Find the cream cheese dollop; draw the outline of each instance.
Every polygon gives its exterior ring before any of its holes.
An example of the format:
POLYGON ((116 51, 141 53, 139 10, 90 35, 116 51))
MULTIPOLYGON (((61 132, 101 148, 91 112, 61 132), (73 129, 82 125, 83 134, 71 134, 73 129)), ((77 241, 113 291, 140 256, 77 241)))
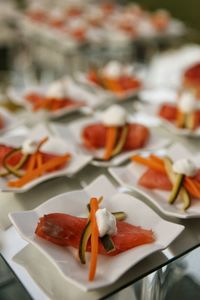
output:
POLYGON ((99 236, 102 237, 107 234, 110 235, 114 235, 117 233, 116 218, 105 208, 101 208, 103 209, 98 209, 96 212, 96 220, 99 233, 99 236))
POLYGON ((63 81, 59 80, 61 81, 56 81, 51 84, 48 89, 46 93, 46 97, 49 98, 61 99, 65 98, 67 93, 66 88, 66 86, 63 81))
POLYGON ((103 75, 104 75, 109 78, 114 78, 112 79, 118 78, 123 75, 123 66, 117 61, 110 61, 103 69, 103 75))
POLYGON ((110 107, 107 110, 102 113, 101 118, 102 123, 106 126, 123 126, 126 124, 127 118, 127 114, 125 109, 118 105, 114 105, 110 107))
POLYGON ((173 171, 178 174, 183 174, 187 176, 194 176, 197 172, 198 168, 196 166, 193 161, 187 158, 183 159, 181 159, 174 162, 173 167, 173 171))
POLYGON ((22 147, 22 152, 25 154, 31 154, 35 153, 37 149, 37 144, 38 146, 37 142, 31 139, 27 139, 23 142, 22 147))
POLYGON ((196 104, 197 102, 195 98, 192 94, 192 93, 187 92, 183 92, 178 101, 178 106, 181 112, 182 111, 184 113, 190 113, 194 111, 196 107, 196 104))

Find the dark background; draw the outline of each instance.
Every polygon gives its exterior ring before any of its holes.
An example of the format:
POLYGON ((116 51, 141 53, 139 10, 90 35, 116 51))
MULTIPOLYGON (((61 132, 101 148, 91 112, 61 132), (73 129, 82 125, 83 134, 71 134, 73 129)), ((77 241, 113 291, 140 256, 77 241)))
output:
POLYGON ((135 2, 142 5, 145 8, 152 10, 154 10, 158 8, 163 8, 167 9, 171 12, 173 16, 184 21, 189 26, 200 30, 200 0, 149 0, 142 0, 138 1, 128 1, 131 2, 135 2))

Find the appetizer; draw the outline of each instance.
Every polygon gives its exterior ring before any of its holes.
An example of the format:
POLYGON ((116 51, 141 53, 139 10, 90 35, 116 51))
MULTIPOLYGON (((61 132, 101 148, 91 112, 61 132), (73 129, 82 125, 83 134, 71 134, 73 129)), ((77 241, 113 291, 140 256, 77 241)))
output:
POLYGON ((192 198, 196 198, 200 199, 200 171, 194 163, 193 161, 187 158, 178 160, 174 162, 169 157, 165 157, 161 158, 153 154, 148 157, 144 157, 136 155, 131 158, 133 162, 147 166, 147 169, 144 173, 139 179, 138 184, 148 189, 156 189, 170 192, 168 199, 169 204, 173 204, 179 196, 183 202, 183 209, 185 210, 190 207, 192 198))
POLYGON ((42 146, 48 141, 48 137, 46 137, 37 142, 33 141, 35 140, 28 139, 24 141, 21 147, 14 148, 10 146, 4 145, 0 145, 0 162, 1 168, 0 177, 6 177, 7 181, 7 185, 10 187, 19 188, 23 187, 24 185, 41 176, 47 173, 57 170, 61 169, 69 162, 71 158, 71 154, 67 153, 63 155, 56 155, 52 153, 47 153, 42 151, 42 146))
POLYGON ((133 75, 131 71, 133 71, 128 66, 124 66, 118 62, 116 61, 110 61, 104 68, 100 69, 96 69, 94 68, 89 71, 87 75, 87 79, 98 86, 110 91, 118 95, 122 95, 125 94, 130 91, 137 90, 141 88, 142 84, 140 80, 135 76, 133 75))
POLYGON ((88 218, 83 218, 61 213, 51 213, 40 218, 36 228, 35 233, 38 237, 45 239, 54 244, 65 247, 69 246, 78 249, 78 257, 81 264, 86 264, 86 252, 91 252, 90 261, 89 279, 90 281, 94 280, 96 270, 98 254, 114 256, 134 247, 145 244, 154 242, 155 238, 153 232, 127 223, 123 221, 126 217, 125 212, 119 212, 111 213, 105 208, 100 208, 100 204, 103 198, 98 199, 96 198, 91 198, 88 206, 89 214, 88 218))
POLYGON ((82 131, 82 138, 84 146, 90 150, 100 149, 104 148, 104 153, 102 159, 106 161, 110 159, 124 151, 128 151, 138 149, 143 147, 147 144, 149 137, 149 132, 148 128, 140 124, 127 122, 127 113, 122 107, 117 105, 113 105, 104 112, 101 117, 102 122, 91 124, 85 127, 82 131))
POLYGON ((30 104, 33 111, 44 110, 46 110, 50 112, 54 112, 67 108, 79 107, 84 105, 84 102, 75 100, 70 98, 68 95, 67 87, 65 82, 64 80, 60 80, 55 82, 50 85, 46 92, 46 94, 44 94, 37 92, 32 92, 25 95, 25 100, 30 104))
POLYGON ((161 106, 158 113, 160 117, 172 123, 178 128, 183 128, 191 130, 195 131, 193 130, 197 129, 200 125, 200 108, 199 104, 197 100, 192 93, 188 92, 183 92, 180 96, 177 102, 177 105, 173 104, 165 103, 161 106))
POLYGON ((194 64, 188 68, 187 68, 183 74, 183 85, 187 88, 191 88, 199 91, 200 79, 200 62, 194 64))

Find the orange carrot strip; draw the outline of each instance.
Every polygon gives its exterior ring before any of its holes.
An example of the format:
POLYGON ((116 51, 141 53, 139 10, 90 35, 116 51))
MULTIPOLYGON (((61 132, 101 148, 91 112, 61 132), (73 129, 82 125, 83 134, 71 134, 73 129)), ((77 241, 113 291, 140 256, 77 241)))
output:
POLYGON ((160 158, 154 154, 150 154, 150 156, 149 157, 154 161, 163 166, 164 166, 164 161, 160 158))
POLYGON ((13 187, 17 187, 19 188, 38 177, 41 173, 48 172, 48 171, 57 167, 68 161, 71 157, 71 155, 70 154, 66 154, 62 156, 55 157, 51 159, 45 163, 39 168, 37 168, 26 174, 24 176, 17 180, 8 182, 8 186, 13 187))
POLYGON ((27 170, 26 172, 29 173, 33 170, 36 164, 36 154, 35 153, 31 155, 29 159, 27 170))
POLYGON ((183 112, 178 109, 177 111, 176 126, 179 128, 183 128, 184 127, 185 115, 183 112))
POLYGON ((36 164, 38 159, 37 158, 37 154, 42 145, 48 140, 48 137, 44 137, 44 139, 43 137, 39 143, 38 142, 37 148, 35 153, 31 155, 31 158, 30 156, 28 167, 26 171, 26 174, 30 173, 34 168, 36 164))
POLYGON ((142 164, 147 166, 152 169, 165 173, 166 173, 166 171, 164 165, 162 165, 156 162, 151 159, 142 157, 138 155, 136 155, 132 157, 131 160, 140 164, 142 164))
POLYGON ((98 229, 97 225, 96 218, 95 214, 98 208, 98 200, 95 198, 91 198, 90 202, 90 206, 91 210, 90 211, 91 227, 92 231, 91 236, 91 259, 90 263, 89 280, 92 281, 93 281, 95 276, 97 263, 98 251, 98 229))
POLYGON ((106 136, 106 147, 105 152, 103 158, 104 160, 108 160, 111 157, 112 153, 113 150, 116 142, 117 134, 118 129, 115 127, 110 127, 107 129, 106 136))
POLYGON ((105 78, 103 78, 103 83, 107 89, 112 91, 113 92, 117 94, 123 94, 125 92, 123 88, 118 81, 118 80, 111 79, 105 78))
MULTIPOLYGON (((39 168, 39 170, 42 166, 42 155, 39 151, 36 155, 37 168, 39 168)), ((40 176, 43 174, 41 173, 38 175, 40 176)))
POLYGON ((46 142, 48 142, 46 141, 50 138, 47 136, 46 136, 40 140, 37 146, 37 148, 36 152, 38 152, 43 144, 46 142))
POLYGON ((192 180, 195 184, 196 186, 199 190, 200 192, 200 182, 195 179, 189 179, 192 180))
POLYGON ((187 190, 193 197, 198 198, 200 199, 200 189, 198 185, 197 185, 195 180, 191 179, 192 178, 185 177, 184 181, 184 185, 187 190))

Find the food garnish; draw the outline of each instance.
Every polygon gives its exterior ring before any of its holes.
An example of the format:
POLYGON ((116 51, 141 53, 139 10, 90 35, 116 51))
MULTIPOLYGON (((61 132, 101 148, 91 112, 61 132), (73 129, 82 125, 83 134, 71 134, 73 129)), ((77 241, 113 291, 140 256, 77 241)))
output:
POLYGON ((198 127, 200 126, 200 109, 199 102, 194 95, 190 92, 182 92, 178 99, 177 100, 177 105, 171 104, 166 103, 161 106, 158 113, 160 117, 169 121, 170 122, 174 123, 177 128, 184 128, 193 131, 198 127))
MULTIPOLYGON (((45 153, 41 151, 41 147, 47 142, 48 138, 49 137, 45 137, 38 142, 30 141, 29 139, 30 144, 32 148, 23 147, 15 148, 8 147, 7 153, 3 156, 2 161, 2 165, 6 171, 0 174, 1 177, 10 176, 8 175, 13 175, 19 179, 7 181, 7 186, 19 188, 22 187, 26 184, 47 172, 51 172, 52 171, 60 168, 64 166, 70 159, 71 155, 67 153, 63 155, 57 155, 45 153)), ((27 146, 27 141, 23 144, 27 146)), ((6 146, 1 146, 6 148, 6 146)))
POLYGON ((51 112, 55 112, 65 108, 75 107, 79 107, 85 105, 85 103, 84 102, 71 99, 69 96, 66 96, 61 99, 56 97, 47 97, 44 95, 35 92, 31 92, 33 93, 30 93, 25 96, 25 100, 29 102, 31 105, 33 111, 46 110, 51 112))
POLYGON ((142 176, 139 180, 139 184, 147 188, 152 189, 156 188, 163 190, 169 190, 170 194, 168 200, 169 204, 173 204, 179 195, 183 202, 183 210, 187 210, 191 204, 191 197, 194 197, 200 199, 200 183, 197 175, 199 171, 197 169, 195 165, 188 159, 179 160, 174 163, 172 161, 169 157, 165 157, 161 158, 151 153, 148 158, 137 155, 132 157, 132 161, 144 165, 148 167, 148 169, 142 176), (154 180, 153 176, 157 178, 157 180, 154 180), (148 182, 150 178, 152 182, 148 182))
POLYGON ((90 149, 94 149, 105 148, 104 153, 102 158, 94 158, 97 160, 104 161, 108 161, 123 151, 129 151, 137 149, 143 147, 147 141, 149 136, 149 132, 148 128, 140 124, 133 123, 128 125, 127 118, 127 114, 124 108, 118 105, 113 105, 101 114, 101 119, 102 123, 99 123, 85 127, 82 133, 82 136, 85 146, 90 149))
POLYGON ((97 69, 99 68, 92 67, 87 76, 88 80, 97 85, 116 94, 117 95, 125 95, 128 91, 132 90, 136 90, 140 88, 141 88, 142 84, 140 80, 135 76, 129 72, 129 70, 118 62, 116 61, 111 61, 102 69, 97 69))
MULTIPOLYGON (((78 257, 81 264, 86 264, 86 251, 91 253, 90 257, 89 278, 90 281, 94 280, 96 271, 98 255, 99 254, 110 256, 116 255, 137 246, 154 242, 155 238, 152 231, 123 222, 127 215, 123 212, 111 213, 116 218, 115 225, 115 229, 113 228, 113 234, 109 234, 108 232, 104 232, 104 236, 100 236, 99 229, 99 221, 97 218, 97 212, 102 209, 99 208, 102 197, 98 199, 94 197, 91 197, 89 205, 87 205, 89 212, 88 218, 77 217, 61 213, 52 213, 41 217, 36 228, 35 233, 39 237, 61 246, 71 246, 78 249, 78 257)), ((104 209, 106 213, 105 215, 110 217, 110 212, 104 209)), ((111 222, 109 225, 108 228, 110 228, 111 222)))

